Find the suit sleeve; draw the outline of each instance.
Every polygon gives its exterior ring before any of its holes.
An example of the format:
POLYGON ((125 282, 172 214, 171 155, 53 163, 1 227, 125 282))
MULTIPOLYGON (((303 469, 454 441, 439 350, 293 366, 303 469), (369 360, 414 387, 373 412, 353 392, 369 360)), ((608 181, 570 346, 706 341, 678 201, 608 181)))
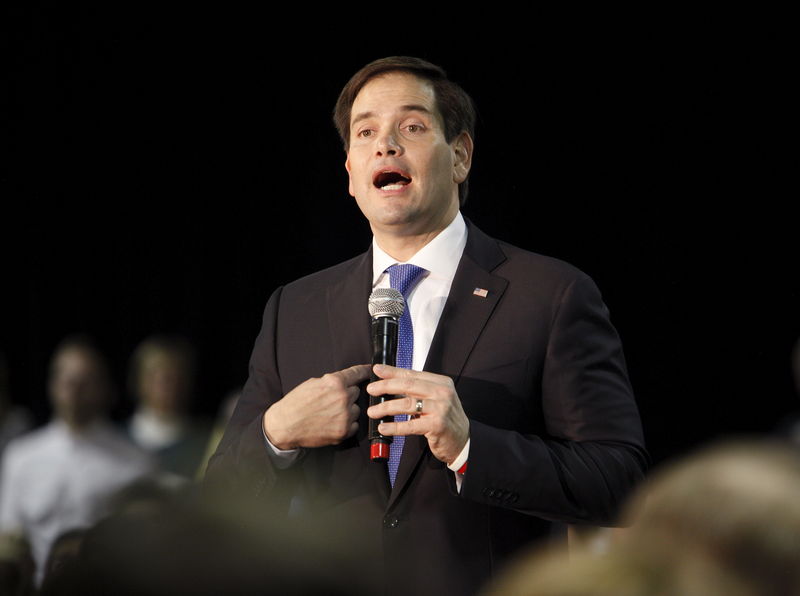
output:
POLYGON ((564 290, 556 301, 552 316, 541 378, 541 408, 546 432, 536 435, 496 428, 471 419, 469 465, 461 490, 462 497, 492 505, 504 507, 552 520, 612 525, 619 506, 643 475, 648 462, 639 415, 628 379, 620 341, 596 286, 589 277, 581 273, 564 290))
POLYGON ((210 459, 205 478, 206 487, 225 492, 233 491, 245 496, 254 497, 266 494, 273 498, 273 505, 282 509, 286 508, 296 474, 291 469, 281 470, 273 463, 266 444, 262 424, 263 413, 274 403, 284 397, 276 357, 277 325, 282 289, 278 288, 271 296, 264 310, 262 326, 256 340, 249 364, 249 376, 230 421, 215 453, 210 459))

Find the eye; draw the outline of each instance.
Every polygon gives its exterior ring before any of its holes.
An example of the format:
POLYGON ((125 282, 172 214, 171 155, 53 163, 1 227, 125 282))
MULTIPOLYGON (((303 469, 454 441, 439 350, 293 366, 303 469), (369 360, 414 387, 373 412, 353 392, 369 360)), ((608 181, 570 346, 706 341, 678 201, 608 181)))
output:
POLYGON ((370 129, 363 129, 357 133, 357 136, 362 138, 366 138, 372 136, 373 132, 375 132, 370 129))
POLYGON ((419 124, 410 124, 405 128, 408 132, 413 134, 421 132, 423 132, 425 127, 419 124))

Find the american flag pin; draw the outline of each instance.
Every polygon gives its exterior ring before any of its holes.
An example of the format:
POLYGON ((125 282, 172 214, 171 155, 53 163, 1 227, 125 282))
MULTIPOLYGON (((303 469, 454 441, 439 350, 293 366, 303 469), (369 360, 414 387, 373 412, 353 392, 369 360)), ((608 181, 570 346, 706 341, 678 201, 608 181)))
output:
POLYGON ((488 290, 481 288, 475 288, 473 292, 474 295, 484 298, 486 298, 488 294, 488 290))

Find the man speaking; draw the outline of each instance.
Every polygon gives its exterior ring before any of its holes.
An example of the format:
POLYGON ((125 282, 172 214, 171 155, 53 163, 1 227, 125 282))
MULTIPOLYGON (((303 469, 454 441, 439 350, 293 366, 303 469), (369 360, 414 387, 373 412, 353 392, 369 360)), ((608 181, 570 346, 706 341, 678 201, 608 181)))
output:
POLYGON ((373 61, 354 75, 341 92, 333 116, 345 146, 349 188, 375 235, 370 249, 360 256, 277 289, 268 301, 250 362, 250 375, 236 410, 208 470, 207 479, 222 489, 258 496, 292 514, 313 514, 355 520, 347 542, 366 552, 382 583, 376 593, 412 595, 473 594, 520 548, 550 533, 552 521, 612 524, 618 506, 643 474, 647 460, 639 417, 627 376, 621 344, 598 290, 590 278, 565 262, 524 251, 489 237, 461 215, 473 153, 475 113, 470 97, 437 66, 416 58, 394 57, 373 61), (406 308, 399 320, 397 366, 371 365, 369 297, 376 288, 393 288, 402 294, 406 308), (391 441, 387 460, 372 460, 368 419, 382 420, 377 430, 391 441), (369 396, 399 396, 368 408, 369 396))

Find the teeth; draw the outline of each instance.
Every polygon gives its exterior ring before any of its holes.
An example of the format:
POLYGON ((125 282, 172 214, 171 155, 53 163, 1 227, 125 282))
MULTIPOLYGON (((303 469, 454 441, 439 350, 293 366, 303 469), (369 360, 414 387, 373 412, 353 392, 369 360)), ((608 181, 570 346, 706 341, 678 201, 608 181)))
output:
POLYGON ((390 191, 394 190, 398 190, 404 187, 406 185, 402 184, 391 184, 381 187, 381 190, 386 190, 390 191))

